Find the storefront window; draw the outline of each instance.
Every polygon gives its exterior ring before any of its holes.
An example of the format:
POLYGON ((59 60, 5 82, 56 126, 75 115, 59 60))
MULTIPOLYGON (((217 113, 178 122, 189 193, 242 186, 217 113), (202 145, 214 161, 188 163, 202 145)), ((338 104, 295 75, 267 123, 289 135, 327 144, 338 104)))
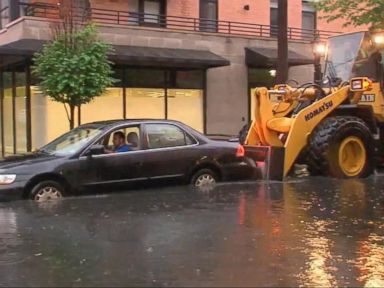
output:
POLYGON ((13 123, 13 115, 12 100, 12 96, 11 89, 6 89, 4 97, 4 141, 5 149, 4 147, 5 154, 13 154, 14 152, 13 123))
POLYGON ((127 99, 126 104, 127 118, 133 119, 138 118, 142 118, 165 119, 165 89, 145 88, 127 88, 126 91, 127 99))
POLYGON ((203 89, 204 75, 204 71, 200 70, 189 70, 185 71, 183 70, 181 71, 176 71, 176 83, 175 88, 188 89, 203 89))
MULTIPOLYGON (((204 92, 203 87, 205 71, 201 70, 189 70, 129 68, 118 68, 114 77, 123 80, 116 83, 117 87, 110 87, 103 95, 95 97, 93 101, 81 107, 81 123, 87 123, 97 121, 127 118, 131 119, 138 118, 169 119, 181 121, 200 131, 204 130, 204 92)), ((32 83, 30 94, 31 114, 31 143, 28 142, 27 103, 26 76, 24 72, 3 72, 4 91, 3 106, 3 124, 4 128, 2 132, 4 147, 0 147, 0 153, 2 149, 7 154, 22 153, 26 152, 30 144, 33 150, 43 146, 69 130, 69 123, 67 114, 64 104, 56 102, 44 94, 37 85, 37 79, 31 78, 32 83), (11 80, 14 73, 15 79, 11 80)), ((79 123, 76 109, 75 124, 79 123)))
POLYGON ((133 88, 127 88, 126 93, 127 97, 126 104, 127 118, 151 118, 164 119, 164 118, 181 121, 202 132, 204 126, 203 111, 203 95, 204 71, 200 70, 166 70, 144 69, 136 69, 128 68, 125 74, 125 85, 133 88), (167 105, 168 111, 165 111, 167 105))
POLYGON ((165 87, 165 76, 166 70, 149 69, 133 68, 129 68, 125 70, 125 83, 126 87, 131 87, 154 88, 161 88, 165 87))
POLYGON ((177 120, 182 122, 188 125, 201 132, 203 132, 204 127, 203 110, 203 90, 173 89, 168 89, 168 119, 177 120))
POLYGON ((94 98, 93 101, 81 107, 81 123, 87 123, 97 121, 117 119, 123 119, 123 88, 108 88, 106 92, 102 95, 94 98), (105 108, 108 107, 108 109, 105 108))
POLYGON ((125 83, 126 87, 133 87, 126 89, 126 117, 131 119, 136 118, 146 118, 165 119, 165 83, 166 71, 157 69, 129 68, 125 70, 125 83))
MULTIPOLYGON (((37 86, 31 86, 31 114, 32 136, 32 148, 34 149, 39 148, 51 141, 55 139, 62 134, 69 131, 69 123, 64 104, 56 102, 47 96, 44 95, 37 86)), ((77 123, 77 117, 75 117, 75 123, 77 123)))
POLYGON ((27 152, 27 125, 26 120, 27 122, 26 115, 27 115, 26 110, 26 78, 24 72, 16 72, 15 75, 16 92, 15 99, 15 113, 16 111, 15 117, 16 139, 16 153, 23 153, 27 152))
POLYGON ((200 70, 179 70, 171 72, 173 73, 174 77, 170 77, 171 89, 168 89, 168 119, 177 120, 183 122, 197 130, 203 132, 204 128, 204 120, 203 113, 204 109, 203 105, 204 91, 203 93, 204 81, 204 71, 200 70))
POLYGON ((14 129, 13 122, 14 124, 13 117, 13 111, 12 86, 12 72, 3 72, 4 95, 3 105, 4 119, 4 146, 5 144, 4 150, 6 155, 14 154, 14 135, 13 133, 14 129))

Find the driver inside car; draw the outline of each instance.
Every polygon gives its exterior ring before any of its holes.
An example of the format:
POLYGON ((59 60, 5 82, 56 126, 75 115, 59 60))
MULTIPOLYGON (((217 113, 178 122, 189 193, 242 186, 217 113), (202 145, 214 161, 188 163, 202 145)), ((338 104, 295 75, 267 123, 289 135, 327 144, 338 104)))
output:
POLYGON ((112 139, 113 145, 113 150, 106 150, 106 153, 120 153, 132 151, 132 150, 128 144, 127 146, 125 135, 123 132, 119 131, 118 131, 113 134, 113 141, 112 139))

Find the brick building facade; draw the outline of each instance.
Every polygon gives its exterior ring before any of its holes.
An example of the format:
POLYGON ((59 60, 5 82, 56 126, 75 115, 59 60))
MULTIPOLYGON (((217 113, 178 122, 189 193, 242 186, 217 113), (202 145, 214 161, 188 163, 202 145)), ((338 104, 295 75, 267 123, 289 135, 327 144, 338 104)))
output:
MULTIPOLYGON (((99 25, 101 38, 115 47, 115 54, 111 56, 119 83, 89 104, 83 106, 76 122, 81 123, 99 120, 122 118, 164 118, 180 120, 201 131, 211 134, 236 134, 252 117, 252 92, 255 87, 272 85, 277 53, 276 32, 277 0, 77 0, 77 4, 88 11, 87 16, 99 25)), ((10 154, 24 152, 40 146, 66 131, 68 126, 64 108, 43 95, 30 71, 32 55, 50 40, 52 23, 56 21, 61 9, 57 0, 0 0, 0 18, 1 22, 0 41, 0 154, 10 154)), ((318 37, 327 37, 344 30, 340 22, 328 23, 318 18, 309 2, 298 0, 289 0, 289 49, 290 77, 302 82, 312 81, 313 72, 312 41, 318 37)))
MULTIPOLYGON (((220 0, 211 2, 218 2, 218 20, 257 24, 270 25, 271 21, 271 9, 278 0, 220 0), (249 10, 243 8, 249 5, 249 10)), ((202 1, 198 0, 169 0, 165 2, 167 15, 185 17, 200 18, 200 6, 202 1)), ((124 11, 136 10, 138 5, 139 0, 89 0, 90 4, 92 8, 101 9, 117 10, 124 11)), ((290 27, 303 28, 301 15, 305 6, 309 6, 311 1, 293 0, 289 0, 288 7, 288 24, 290 27)), ((343 27, 344 19, 338 19, 330 23, 321 18, 321 14, 319 14, 316 20, 316 29, 321 30, 335 31, 352 32, 363 28, 349 27, 343 27)), ((61 0, 30 0, 31 3, 43 3, 57 4, 61 0)), ((24 3, 29 1, 20 1, 24 3)))

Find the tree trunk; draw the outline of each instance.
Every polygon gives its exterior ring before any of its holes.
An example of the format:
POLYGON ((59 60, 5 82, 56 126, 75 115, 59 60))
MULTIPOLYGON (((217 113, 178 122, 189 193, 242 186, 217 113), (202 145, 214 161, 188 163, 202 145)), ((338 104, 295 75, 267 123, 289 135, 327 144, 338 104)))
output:
POLYGON ((74 129, 75 119, 75 105, 70 104, 69 107, 70 105, 70 116, 69 118, 70 130, 74 129))
POLYGON ((81 105, 79 105, 77 106, 78 112, 78 122, 77 120, 78 124, 76 125, 80 126, 81 124, 81 105))
POLYGON ((278 52, 277 71, 277 75, 276 82, 279 84, 284 84, 288 79, 288 67, 289 69, 288 60, 288 0, 279 0, 278 3, 278 52))

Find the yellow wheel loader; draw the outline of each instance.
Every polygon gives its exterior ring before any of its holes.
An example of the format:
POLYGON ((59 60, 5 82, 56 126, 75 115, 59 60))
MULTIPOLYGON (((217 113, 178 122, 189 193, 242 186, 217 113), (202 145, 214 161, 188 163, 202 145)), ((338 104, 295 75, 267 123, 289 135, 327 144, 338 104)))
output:
POLYGON ((339 178, 357 178, 369 176, 384 158, 384 60, 384 35, 373 35, 369 32, 359 32, 331 37, 327 42, 327 51, 324 61, 323 79, 320 84, 309 83, 294 88, 285 84, 276 86, 271 90, 264 88, 258 88, 253 96, 255 103, 255 117, 243 137, 246 154, 254 159, 258 166, 262 168, 265 178, 273 180, 283 180, 290 172, 295 164, 306 164, 312 175, 324 175, 339 178))

